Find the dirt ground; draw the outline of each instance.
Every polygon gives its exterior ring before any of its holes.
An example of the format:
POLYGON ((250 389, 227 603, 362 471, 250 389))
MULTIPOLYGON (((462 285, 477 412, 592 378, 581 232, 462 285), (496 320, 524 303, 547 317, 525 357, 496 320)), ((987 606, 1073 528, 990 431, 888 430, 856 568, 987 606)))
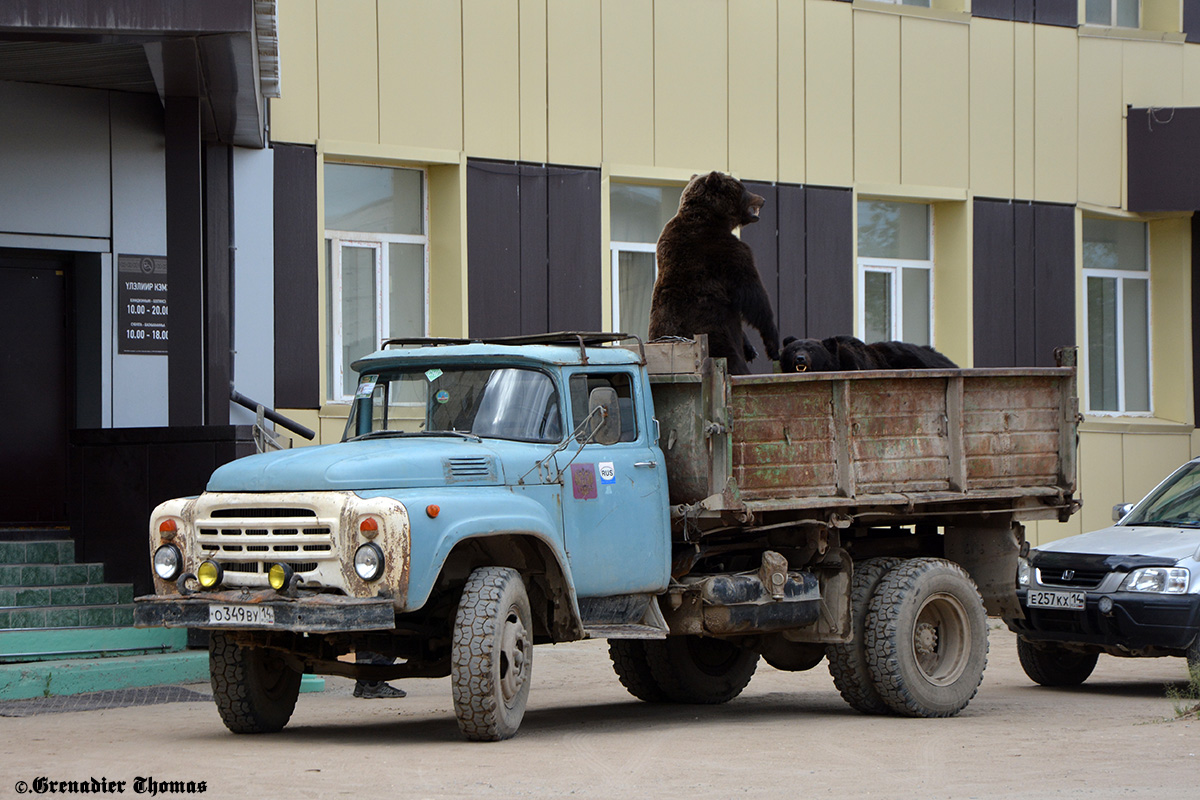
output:
POLYGON ((295 714, 283 734, 237 737, 224 729, 212 704, 204 701, 0 719, 0 797, 18 796, 18 781, 102 779, 127 781, 124 794, 135 795, 134 779, 205 782, 208 797, 333 798, 580 798, 705 797, 1038 798, 1199 796, 1200 721, 1179 720, 1164 687, 1182 688, 1186 670, 1182 659, 1127 660, 1104 657, 1085 686, 1065 691, 1038 687, 1027 679, 1017 663, 1013 636, 993 620, 989 666, 979 693, 961 716, 943 721, 860 716, 842 702, 824 665, 806 673, 783 673, 762 663, 747 690, 731 703, 716 707, 657 706, 637 702, 620 686, 608 663, 606 643, 593 641, 535 649, 534 686, 524 724, 515 739, 499 743, 462 742, 453 717, 448 679, 397 681, 410 695, 402 700, 354 700, 349 679, 328 678, 325 693, 301 695, 295 714))

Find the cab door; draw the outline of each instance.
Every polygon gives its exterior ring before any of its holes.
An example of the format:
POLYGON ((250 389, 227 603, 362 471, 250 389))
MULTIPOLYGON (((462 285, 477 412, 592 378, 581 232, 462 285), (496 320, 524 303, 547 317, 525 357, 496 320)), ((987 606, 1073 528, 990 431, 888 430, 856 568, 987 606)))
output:
POLYGON ((570 461, 563 474, 563 506, 565 543, 578 597, 600 597, 662 591, 669 581, 669 517, 665 463, 656 441, 644 393, 649 389, 640 373, 610 368, 579 369, 567 377, 572 431, 576 430, 588 415, 588 399, 595 388, 615 390, 620 424, 620 440, 610 444, 591 442, 578 447, 577 440, 558 456, 562 464, 570 461))

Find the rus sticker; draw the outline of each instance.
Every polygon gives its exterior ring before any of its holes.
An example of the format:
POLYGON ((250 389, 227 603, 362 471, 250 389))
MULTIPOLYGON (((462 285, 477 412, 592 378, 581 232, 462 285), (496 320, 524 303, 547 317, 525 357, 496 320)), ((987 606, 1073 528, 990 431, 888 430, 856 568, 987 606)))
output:
POLYGON ((599 462, 598 469, 599 478, 601 484, 614 484, 616 479, 615 474, 615 467, 613 462, 599 462))

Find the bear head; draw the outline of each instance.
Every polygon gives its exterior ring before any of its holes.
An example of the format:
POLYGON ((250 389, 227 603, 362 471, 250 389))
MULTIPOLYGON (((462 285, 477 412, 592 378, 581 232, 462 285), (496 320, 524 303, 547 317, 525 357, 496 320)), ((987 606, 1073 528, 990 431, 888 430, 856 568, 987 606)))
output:
POLYGON ((825 342, 815 339, 799 339, 789 336, 783 340, 783 348, 780 355, 780 368, 782 373, 818 371, 835 371, 840 368, 835 351, 831 351, 825 342))
POLYGON ((681 194, 680 210, 701 213, 722 219, 729 230, 757 221, 765 199, 751 192, 738 180, 726 174, 714 171, 704 175, 694 175, 681 194))

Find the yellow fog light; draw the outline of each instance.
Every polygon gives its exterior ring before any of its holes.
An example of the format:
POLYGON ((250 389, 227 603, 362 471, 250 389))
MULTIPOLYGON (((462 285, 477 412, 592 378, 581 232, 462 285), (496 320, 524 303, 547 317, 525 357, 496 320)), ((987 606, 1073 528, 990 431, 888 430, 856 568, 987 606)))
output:
POLYGON ((268 581, 270 586, 278 592, 282 592, 288 586, 295 571, 289 566, 282 563, 276 563, 270 569, 268 575, 268 581))
POLYGON ((202 588, 206 589, 210 589, 220 584, 223 578, 223 569, 217 562, 210 560, 206 560, 200 564, 197 570, 197 579, 202 588))

